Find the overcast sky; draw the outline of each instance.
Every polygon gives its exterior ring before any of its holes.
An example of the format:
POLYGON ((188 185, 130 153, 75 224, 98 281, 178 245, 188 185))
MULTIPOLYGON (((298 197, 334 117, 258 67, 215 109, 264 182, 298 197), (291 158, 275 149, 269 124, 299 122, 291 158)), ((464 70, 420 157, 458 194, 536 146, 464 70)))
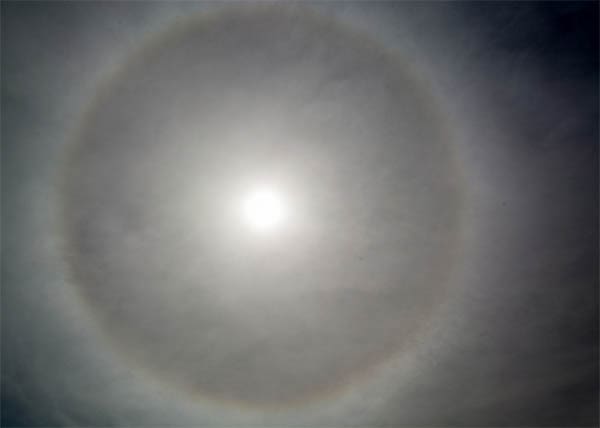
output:
MULTIPOLYGON (((2 426, 596 426, 598 422, 598 6, 595 2, 377 2, 267 3, 123 2, 2 2, 2 426), (248 221, 247 201, 266 189, 285 215, 269 230, 248 221)), ((269 215, 268 206, 249 215, 269 215)))

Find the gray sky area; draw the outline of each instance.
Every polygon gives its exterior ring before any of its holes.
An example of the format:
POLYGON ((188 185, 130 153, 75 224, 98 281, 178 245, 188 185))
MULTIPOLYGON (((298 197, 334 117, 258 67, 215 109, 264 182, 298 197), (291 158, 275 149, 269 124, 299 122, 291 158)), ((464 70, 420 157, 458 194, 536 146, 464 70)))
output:
POLYGON ((2 2, 2 426, 386 427, 541 426, 596 426, 598 422, 598 3, 588 2, 317 2, 227 2, 11 2, 2 2))

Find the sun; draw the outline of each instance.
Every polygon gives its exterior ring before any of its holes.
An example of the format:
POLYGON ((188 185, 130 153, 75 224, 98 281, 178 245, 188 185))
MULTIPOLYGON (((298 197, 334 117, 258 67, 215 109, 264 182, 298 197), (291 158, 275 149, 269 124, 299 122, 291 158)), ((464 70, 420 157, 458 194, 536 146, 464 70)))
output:
POLYGON ((250 190, 245 196, 242 203, 242 214, 245 224, 252 230, 263 233, 273 231, 280 228, 284 225, 287 215, 287 210, 283 195, 274 188, 267 186, 263 186, 250 190))

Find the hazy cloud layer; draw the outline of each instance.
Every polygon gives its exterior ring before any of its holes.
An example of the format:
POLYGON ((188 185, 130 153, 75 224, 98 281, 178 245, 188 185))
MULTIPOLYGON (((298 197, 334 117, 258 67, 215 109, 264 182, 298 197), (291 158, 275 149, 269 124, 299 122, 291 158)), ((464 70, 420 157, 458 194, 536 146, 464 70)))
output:
POLYGON ((412 3, 227 4, 195 3, 10 3, 2 3, 2 151, 3 155, 2 426, 213 425, 395 426, 536 425, 592 425, 598 421, 597 161, 598 72, 596 4, 412 3), (251 234, 239 220, 239 200, 250 186, 267 180, 288 196, 290 226, 266 240, 251 234))

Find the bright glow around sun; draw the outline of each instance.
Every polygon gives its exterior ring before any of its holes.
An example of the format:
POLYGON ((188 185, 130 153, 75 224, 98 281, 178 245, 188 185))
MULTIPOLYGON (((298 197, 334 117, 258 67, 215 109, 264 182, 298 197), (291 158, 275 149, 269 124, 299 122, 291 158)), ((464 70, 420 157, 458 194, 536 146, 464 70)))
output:
POLYGON ((242 213, 246 224, 253 229, 262 232, 270 231, 279 228, 283 224, 286 219, 286 208, 281 194, 269 187, 261 187, 253 190, 247 194, 243 202, 242 213))

